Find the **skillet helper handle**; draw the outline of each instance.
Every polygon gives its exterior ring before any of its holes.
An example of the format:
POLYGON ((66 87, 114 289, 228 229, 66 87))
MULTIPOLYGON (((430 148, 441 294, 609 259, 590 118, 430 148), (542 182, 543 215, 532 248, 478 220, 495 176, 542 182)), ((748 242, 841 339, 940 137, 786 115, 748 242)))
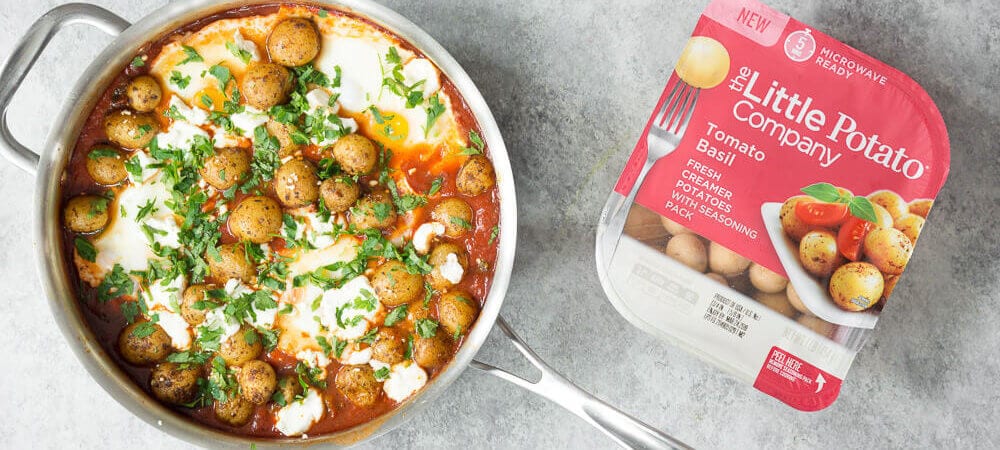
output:
POLYGON ((496 324, 517 349, 542 373, 539 381, 531 381, 491 365, 475 360, 470 365, 475 368, 505 380, 548 399, 583 419, 609 436, 622 446, 626 448, 655 449, 687 449, 692 448, 673 437, 667 435, 611 406, 583 390, 555 371, 518 337, 502 317, 498 317, 496 324))
POLYGON ((129 22, 103 8, 88 4, 72 3, 56 7, 41 16, 28 30, 14 48, 13 52, 4 64, 0 79, 0 155, 24 171, 35 174, 39 159, 39 153, 23 145, 12 135, 8 122, 8 110, 11 100, 39 56, 54 35, 65 26, 77 24, 87 24, 99 29, 112 36, 116 36, 130 26, 129 22))

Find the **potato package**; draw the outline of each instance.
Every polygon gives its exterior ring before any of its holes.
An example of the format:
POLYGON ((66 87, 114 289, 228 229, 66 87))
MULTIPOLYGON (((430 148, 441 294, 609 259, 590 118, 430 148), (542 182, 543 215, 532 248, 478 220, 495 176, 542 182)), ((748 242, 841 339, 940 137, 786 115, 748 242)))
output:
POLYGON ((603 287, 618 312, 644 331, 680 344, 764 392, 800 410, 815 411, 833 404, 853 360, 900 281, 949 167, 949 145, 943 120, 927 93, 905 74, 754 0, 714 0, 703 13, 602 214, 597 237, 597 264, 603 287))

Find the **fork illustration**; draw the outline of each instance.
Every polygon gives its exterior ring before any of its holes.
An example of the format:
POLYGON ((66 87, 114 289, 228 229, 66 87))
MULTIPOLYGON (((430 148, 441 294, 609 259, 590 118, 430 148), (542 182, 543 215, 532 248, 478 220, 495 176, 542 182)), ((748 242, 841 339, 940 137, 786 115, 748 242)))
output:
MULTIPOLYGON (((666 100, 658 111, 646 137, 647 143, 647 155, 646 160, 630 191, 608 222, 608 226, 604 236, 613 237, 616 248, 618 238, 624 227, 630 208, 640 188, 649 172, 656 162, 676 150, 691 119, 700 93, 700 89, 692 87, 682 80, 678 79, 666 100)), ((609 254, 608 261, 613 255, 609 254)))

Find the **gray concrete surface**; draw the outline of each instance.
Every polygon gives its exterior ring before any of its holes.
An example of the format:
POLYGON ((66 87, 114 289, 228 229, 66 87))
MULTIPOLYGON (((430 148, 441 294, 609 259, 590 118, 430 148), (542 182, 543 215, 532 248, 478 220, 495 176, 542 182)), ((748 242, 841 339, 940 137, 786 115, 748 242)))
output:
MULTIPOLYGON (((502 312, 543 358, 589 391, 700 448, 911 448, 1000 448, 1000 396, 996 389, 1000 360, 1000 282, 1000 239, 994 222, 1000 206, 1000 100, 1000 6, 993 0, 796 1, 772 0, 772 5, 903 70, 924 85, 938 104, 949 127, 953 150, 951 175, 905 277, 867 347, 861 352, 836 404, 821 413, 802 414, 726 376, 683 351, 641 333, 616 314, 601 293, 593 263, 594 230, 599 211, 681 47, 707 0, 600 2, 544 1, 476 2, 391 0, 386 2, 435 36, 465 67, 491 104, 510 149, 519 191, 520 239, 513 284, 502 312)), ((33 179, 0 161, 0 249, 0 341, 5 347, 0 380, 0 448, 182 448, 186 445, 134 418, 97 387, 65 346, 39 291, 29 234, 33 179)), ((557 407, 490 376, 468 370, 434 408, 368 447, 612 448, 612 441, 557 407)), ((108 38, 95 31, 76 27, 57 36, 13 104, 13 130, 38 149, 67 88, 108 38)), ((1 1, 0 6, 0 55, 5 58, 28 24, 60 0, 1 1)), ((527 367, 495 332, 479 357, 521 371, 527 367)), ((97 0, 133 21, 155 9, 163 0, 97 0)))

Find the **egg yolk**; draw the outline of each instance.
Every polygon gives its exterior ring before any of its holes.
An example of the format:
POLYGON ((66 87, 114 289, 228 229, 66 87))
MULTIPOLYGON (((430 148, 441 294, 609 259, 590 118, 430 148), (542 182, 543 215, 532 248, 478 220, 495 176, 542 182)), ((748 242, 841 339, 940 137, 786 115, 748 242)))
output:
POLYGON ((224 104, 228 99, 224 93, 216 87, 207 87, 195 94, 192 100, 194 104, 208 111, 213 111, 220 112, 224 110, 224 104))
POLYGON ((403 115, 395 113, 383 111, 376 112, 368 111, 367 116, 369 135, 373 136, 385 146, 395 147, 399 147, 400 143, 408 137, 409 133, 409 124, 403 115))

